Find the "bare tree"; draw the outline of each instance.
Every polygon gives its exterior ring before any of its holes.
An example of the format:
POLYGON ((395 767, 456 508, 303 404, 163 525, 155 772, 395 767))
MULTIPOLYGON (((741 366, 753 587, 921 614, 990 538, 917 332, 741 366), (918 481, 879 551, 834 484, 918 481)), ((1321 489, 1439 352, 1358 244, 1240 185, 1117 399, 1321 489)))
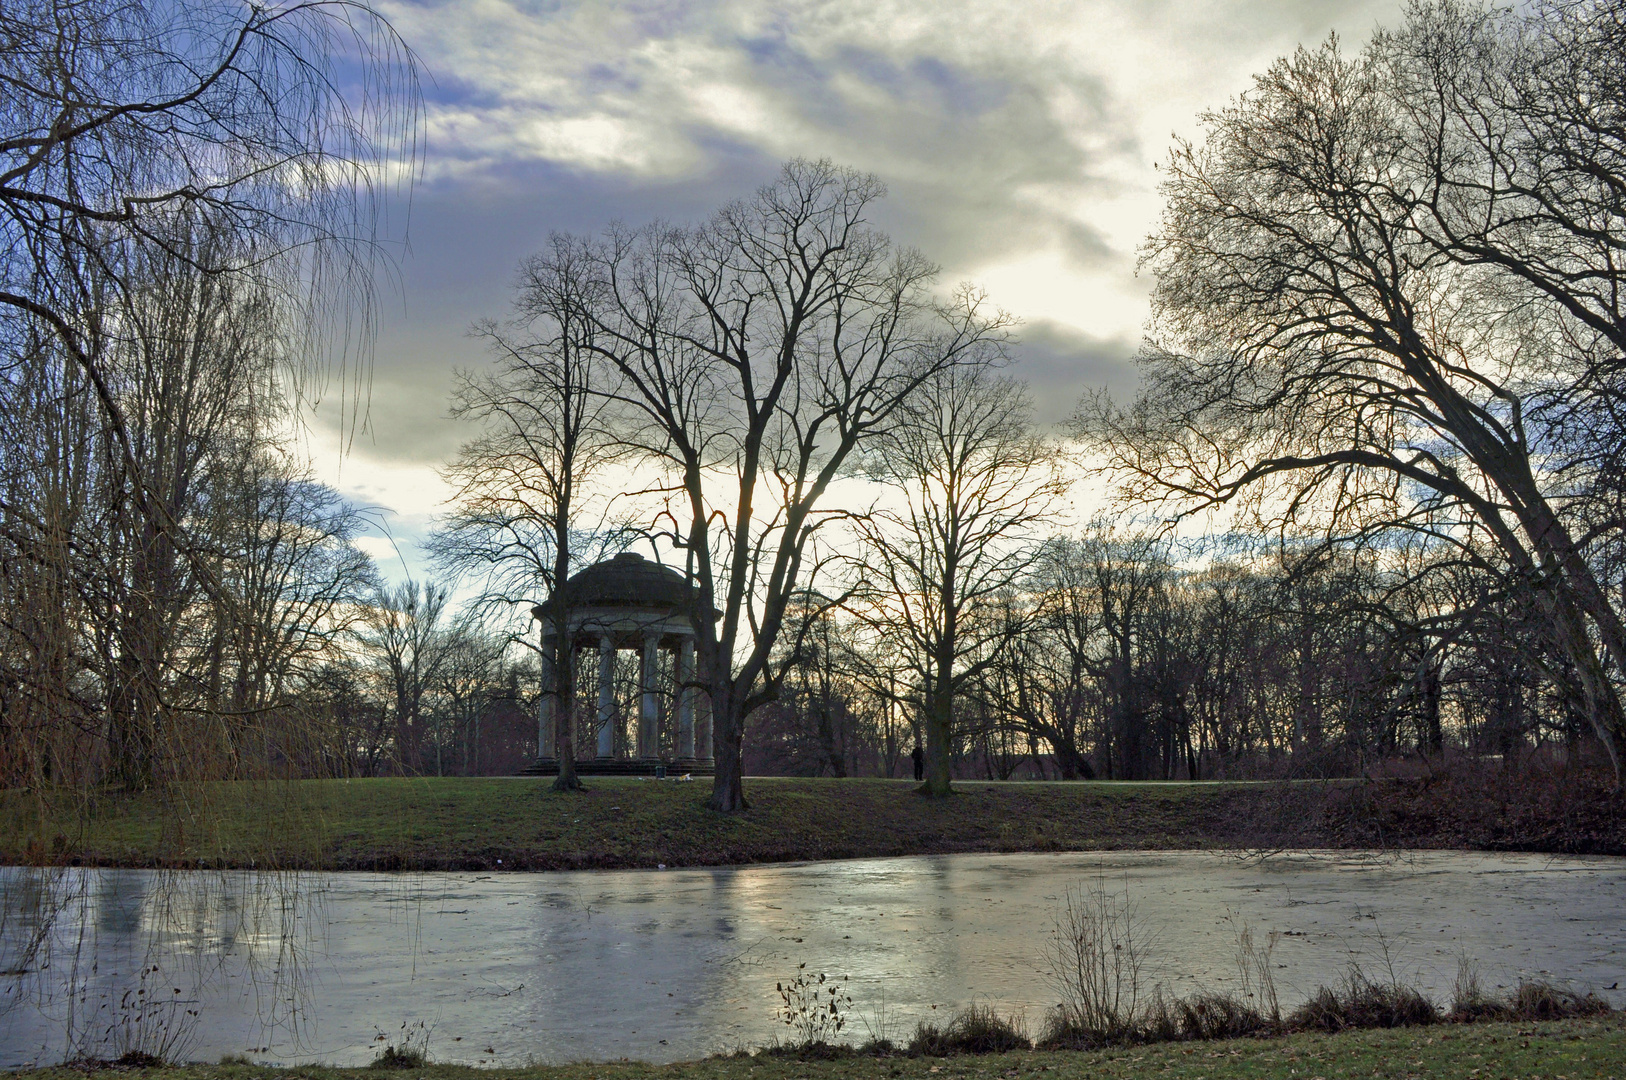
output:
POLYGON ((171 724, 176 703, 169 693, 197 601, 211 593, 224 605, 233 598, 221 587, 213 560, 194 558, 196 541, 208 533, 200 511, 213 499, 226 500, 244 478, 238 468, 240 448, 260 435, 258 412, 275 413, 278 405, 271 384, 278 346, 272 312, 261 284, 245 277, 212 275, 198 268, 217 258, 212 249, 228 240, 208 227, 191 237, 172 237, 177 253, 142 253, 139 288, 132 283, 115 318, 107 319, 103 355, 110 384, 117 389, 134 458, 105 442, 101 500, 114 523, 100 614, 104 625, 110 749, 122 782, 133 789, 153 784, 159 764, 186 760, 171 724), (130 475, 133 462, 143 471, 140 477, 130 475))
MULTIPOLYGON (((350 288, 366 292, 383 183, 410 175, 416 149, 417 96, 414 58, 380 14, 355 0, 317 0, 272 6, 184 1, 157 6, 120 0, 23 0, 0 11, 0 288, 9 330, 39 319, 90 380, 111 424, 119 429, 123 412, 98 358, 99 312, 106 309, 104 290, 122 291, 137 260, 174 249, 176 215, 192 215, 231 239, 211 251, 187 253, 211 273, 264 273, 275 264, 289 299, 321 306, 350 288)), ((118 439, 128 454, 136 451, 122 430, 118 439)))
POLYGON ((437 668, 435 689, 437 696, 435 743, 437 775, 446 775, 446 753, 448 748, 460 749, 462 775, 481 775, 482 724, 493 703, 493 692, 501 683, 503 655, 510 643, 506 635, 491 632, 471 621, 465 620, 450 629, 443 659, 437 668))
POLYGON ((71 363, 19 373, 30 406, 4 415, 0 468, 5 477, 0 555, 8 569, 0 613, 0 647, 12 716, 32 729, 14 742, 54 784, 97 782, 100 761, 128 788, 196 776, 238 775, 257 760, 273 726, 291 730, 293 699, 317 664, 331 661, 372 575, 371 562, 352 545, 358 513, 292 465, 263 429, 282 414, 272 381, 276 337, 258 293, 242 278, 208 276, 182 260, 164 259, 151 269, 146 287, 128 294, 107 357, 136 445, 150 468, 149 498, 185 528, 193 551, 186 557, 173 535, 131 504, 122 455, 108 443, 106 427, 77 370, 71 363))
POLYGON ((1592 561, 1622 523, 1588 521, 1581 490, 1588 454, 1561 454, 1566 421, 1605 408, 1620 353, 1619 180, 1606 150, 1619 144, 1616 13, 1604 5, 1556 3, 1500 16, 1443 4, 1411 7, 1405 25, 1352 59, 1333 42, 1278 62, 1237 104, 1207 116, 1205 143, 1176 147, 1165 174, 1166 210, 1144 256, 1158 279, 1142 397, 1128 411, 1097 401, 1081 411, 1080 426, 1126 480, 1128 497, 1173 501, 1185 509, 1236 502, 1260 524, 1354 540, 1418 531, 1527 594, 1537 605, 1617 769, 1624 719, 1615 678, 1626 672, 1626 632, 1592 561), (1546 137, 1583 109, 1591 126, 1551 146, 1546 137))
POLYGON ((744 809, 741 742, 747 715, 776 695, 781 673, 773 661, 789 603, 811 575, 804 562, 810 540, 836 512, 821 502, 857 447, 883 430, 905 399, 936 372, 973 361, 1004 332, 1005 318, 986 314, 981 297, 964 290, 941 302, 929 292, 936 269, 914 251, 897 249, 866 222, 866 212, 884 190, 876 178, 821 162, 795 161, 752 198, 728 205, 701 228, 612 231, 604 240, 581 245, 599 262, 598 274, 579 302, 595 324, 592 348, 618 372, 626 443, 666 473, 652 493, 667 496, 664 535, 683 552, 696 589, 697 680, 711 698, 717 770, 711 806, 723 812, 744 809))
POLYGON ((209 632, 210 594, 216 606, 235 599, 219 580, 222 545, 230 545, 227 506, 236 507, 244 448, 261 438, 261 416, 278 412, 270 373, 276 362, 276 327, 257 281, 205 274, 196 263, 225 238, 202 226, 186 237, 175 236, 176 252, 149 251, 139 262, 140 282, 108 300, 100 346, 107 386, 116 394, 125 419, 124 432, 147 470, 139 505, 131 490, 130 457, 115 443, 83 370, 68 360, 58 340, 43 334, 10 373, 0 417, 0 460, 5 474, 3 556, 15 575, 7 599, 7 620, 17 633, 6 642, 7 668, 44 723, 80 728, 75 740, 97 742, 120 784, 143 788, 201 760, 190 718, 218 704, 188 665, 209 632), (196 540, 183 545, 164 521, 180 523, 196 540))
POLYGON ((0 8, 0 394, 0 423, 7 451, 4 560, 9 573, 27 568, 8 602, 5 666, 11 700, 29 699, 53 731, 25 767, 37 777, 94 784, 102 778, 68 763, 97 760, 88 746, 108 747, 119 779, 139 788, 206 759, 193 744, 201 729, 184 717, 225 716, 207 675, 212 616, 243 600, 222 576, 231 536, 209 534, 229 501, 232 448, 265 435, 254 427, 305 391, 326 341, 360 342, 343 330, 368 325, 374 225, 392 177, 411 178, 418 104, 413 60, 385 21, 364 5, 337 0, 280 5, 24 0, 0 8))
POLYGON ((422 772, 424 765, 422 750, 426 727, 425 698, 437 685, 456 637, 443 624, 448 594, 445 588, 410 580, 398 586, 377 591, 367 613, 363 641, 371 653, 383 683, 397 767, 406 772, 422 772))
POLYGON ((206 534, 216 539, 221 555, 218 576, 230 600, 215 602, 207 653, 187 664, 211 685, 210 695, 223 716, 242 717, 275 707, 293 707, 320 667, 339 660, 378 582, 372 561, 352 544, 361 526, 362 512, 263 445, 250 442, 237 469, 214 500, 220 521, 210 523, 206 534))
POLYGON ((1096 732, 1097 694, 1087 662, 1088 644, 1094 625, 1087 602, 1067 592, 1051 574, 1048 557, 1038 566, 1024 598, 1031 611, 1022 617, 1022 632, 1015 634, 987 678, 988 691, 1004 712, 1021 722, 1030 740, 1030 749, 1036 759, 1041 741, 1050 748, 1060 780, 1095 779, 1095 772, 1089 758, 1096 732))
POLYGON ((1096 743, 1109 778, 1146 779, 1150 716, 1157 687, 1150 660, 1158 633, 1169 634, 1170 627, 1156 625, 1156 615, 1164 601, 1173 570, 1169 540, 1155 532, 1142 531, 1120 534, 1099 524, 1078 541, 1053 543, 1046 551, 1042 577, 1047 588, 1040 619, 1056 633, 1067 668, 1090 679, 1098 722, 1096 743))
POLYGON ((478 329, 498 355, 494 371, 461 375, 454 399, 454 416, 485 424, 485 433, 463 446, 445 473, 456 489, 456 507, 431 544, 437 560, 449 569, 482 576, 486 586, 476 605, 505 607, 531 599, 544 632, 542 709, 552 709, 556 746, 538 748, 538 757, 554 751, 560 764, 554 790, 580 789, 574 762, 575 702, 574 652, 568 628, 570 600, 563 587, 573 569, 581 564, 580 549, 599 555, 615 531, 582 529, 581 520, 596 509, 602 519, 604 504, 593 499, 591 483, 618 451, 605 429, 604 415, 610 399, 607 377, 591 347, 594 323, 580 312, 578 300, 590 267, 584 254, 566 238, 556 237, 547 253, 526 261, 516 293, 514 321, 507 327, 486 324, 478 329))
POLYGON ((783 671, 778 706, 791 722, 791 730, 810 750, 797 756, 815 761, 814 774, 847 777, 858 746, 874 733, 884 743, 885 735, 865 724, 860 714, 871 702, 858 675, 870 658, 858 655, 862 647, 856 633, 864 628, 845 613, 835 599, 808 588, 795 597, 787 611, 787 630, 782 648, 786 655, 776 659, 783 671))
POLYGON ((857 522, 863 542, 859 598, 854 606, 879 634, 895 640, 898 655, 905 657, 920 698, 914 703, 926 720, 926 793, 940 797, 950 792, 950 745, 957 698, 994 663, 1017 629, 997 601, 1002 594, 1015 589, 1043 550, 1038 530, 1064 492, 1056 451, 1032 430, 1030 401, 1024 386, 990 369, 999 353, 989 348, 974 354, 982 361, 942 369, 930 375, 898 410, 886 431, 865 450, 867 473, 891 488, 882 506, 857 522))
POLYGON ((101 461, 96 449, 101 417, 78 369, 49 360, 55 343, 42 339, 33 343, 36 354, 7 372, 3 438, 0 445, 0 656, 0 758, 7 784, 41 793, 54 784, 79 785, 100 782, 87 747, 97 741, 97 718, 102 712, 96 687, 98 666, 84 631, 92 618, 94 596, 90 587, 106 554, 101 541, 112 530, 95 498, 101 461))

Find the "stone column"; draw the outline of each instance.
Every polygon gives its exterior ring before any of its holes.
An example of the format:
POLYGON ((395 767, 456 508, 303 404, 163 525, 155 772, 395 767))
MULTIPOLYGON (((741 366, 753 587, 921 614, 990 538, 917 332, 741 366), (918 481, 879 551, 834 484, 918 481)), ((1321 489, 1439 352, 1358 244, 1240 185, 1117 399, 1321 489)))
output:
POLYGON ((613 754, 613 740, 611 724, 614 709, 613 678, 614 646, 608 631, 601 633, 599 644, 597 758, 610 758, 613 754))
POLYGON ((637 755, 641 758, 658 757, 660 748, 658 727, 659 707, 656 684, 658 669, 658 650, 661 634, 657 632, 645 632, 641 660, 641 694, 637 749, 637 755))
POLYGON ((675 671, 677 686, 677 756, 681 758, 693 758, 695 754, 694 706, 695 691, 686 684, 693 680, 694 665, 693 638, 688 634, 679 638, 675 653, 675 671))
POLYGON ((544 638, 541 663, 541 693, 538 706, 539 738, 538 745, 538 759, 556 757, 555 719, 557 712, 557 682, 549 641, 544 638))

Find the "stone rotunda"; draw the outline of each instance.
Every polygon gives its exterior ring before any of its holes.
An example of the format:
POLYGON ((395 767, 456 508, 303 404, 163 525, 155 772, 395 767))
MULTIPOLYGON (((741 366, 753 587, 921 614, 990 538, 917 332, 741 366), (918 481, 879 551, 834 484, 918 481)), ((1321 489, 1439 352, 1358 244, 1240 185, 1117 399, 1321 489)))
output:
MULTIPOLYGON (((709 702, 704 692, 690 685, 695 667, 693 613, 697 600, 696 591, 679 572, 629 551, 586 568, 569 578, 564 585, 572 674, 580 669, 579 653, 597 651, 597 698, 593 740, 577 739, 575 767, 581 775, 652 775, 663 765, 669 775, 710 775, 714 770, 709 702), (625 740, 625 754, 618 754, 616 734, 621 718, 614 679, 616 652, 629 649, 640 653, 636 738, 625 740), (660 661, 663 649, 674 657, 663 680, 660 661)), ((539 759, 526 773, 556 776, 555 699, 544 694, 539 709, 539 759)), ((544 666, 551 655, 552 631, 546 619, 546 608, 538 606, 531 612, 542 626, 544 666)), ((577 715, 588 716, 592 701, 578 690, 577 715)), ((552 684, 551 671, 544 670, 544 685, 552 684)))

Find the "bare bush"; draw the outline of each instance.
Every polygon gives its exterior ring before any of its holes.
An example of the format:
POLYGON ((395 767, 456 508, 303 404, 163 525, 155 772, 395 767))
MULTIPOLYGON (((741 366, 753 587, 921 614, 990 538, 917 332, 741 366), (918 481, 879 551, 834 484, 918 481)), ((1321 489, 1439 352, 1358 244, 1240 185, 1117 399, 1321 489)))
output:
POLYGON ((1553 1020, 1584 1016, 1601 1015, 1612 1011, 1609 1003, 1593 992, 1581 993, 1571 989, 1541 981, 1520 981, 1508 1004, 1514 1019, 1522 1020, 1553 1020))
POLYGON ((1101 1045, 1126 1039, 1133 1031, 1148 1001, 1142 982, 1153 936, 1136 912, 1126 884, 1122 894, 1109 890, 1103 878, 1091 884, 1068 887, 1047 948, 1051 979, 1063 997, 1047 1027, 1044 1041, 1060 1038, 1076 1044, 1101 1045))
POLYGON ((1250 924, 1242 920, 1238 925, 1236 959, 1243 996, 1252 1000, 1254 1009, 1264 1018, 1274 1023, 1280 1021, 1280 1005, 1272 967, 1274 951, 1282 936, 1279 931, 1270 931, 1262 945, 1256 941, 1250 924))
POLYGON ((920 1023, 908 1049, 911 1055, 946 1056, 957 1054, 986 1054, 1031 1049, 1033 1044, 1027 1034, 1025 1023, 1020 1015, 1002 1016, 992 1005, 974 1004, 953 1017, 948 1024, 940 1028, 927 1022, 920 1023))
POLYGON ((96 1019, 84 1031, 70 1060, 85 1064, 108 1062, 127 1068, 153 1068, 179 1064, 196 1040, 199 1014, 192 1000, 182 999, 180 988, 169 988, 157 964, 143 964, 136 987, 125 989, 116 1001, 104 1001, 97 1009, 96 1019))
POLYGON ((1287 1022, 1291 1030, 1316 1030, 1334 1032, 1350 1029, 1407 1027, 1438 1023, 1442 1018, 1438 1007, 1417 989, 1394 980, 1373 981, 1356 965, 1352 964, 1340 988, 1321 987, 1310 999, 1293 1011, 1287 1022))
POLYGON ((797 973, 792 979, 776 983, 776 990, 782 1003, 775 1016, 796 1034, 798 1048, 828 1044, 843 1031, 853 1001, 845 990, 845 982, 828 978, 823 972, 814 976, 807 973, 805 962, 798 965, 797 973))

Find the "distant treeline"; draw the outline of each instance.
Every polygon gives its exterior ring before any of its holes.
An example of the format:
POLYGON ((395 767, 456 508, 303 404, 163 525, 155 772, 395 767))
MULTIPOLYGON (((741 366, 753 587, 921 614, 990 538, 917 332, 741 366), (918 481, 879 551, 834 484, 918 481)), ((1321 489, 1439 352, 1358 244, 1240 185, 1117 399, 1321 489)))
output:
MULTIPOLYGON (((966 778, 1236 779, 1293 776, 1356 776, 1388 767, 1397 758, 1438 758, 1448 750, 1516 760, 1541 746, 1568 756, 1589 745, 1586 704, 1563 677, 1563 661, 1544 643, 1535 614, 1512 598, 1488 596, 1471 572, 1422 573, 1421 554, 1323 549, 1196 560, 1170 541, 1095 531, 1078 540, 1050 540, 1030 579, 978 613, 998 625, 985 638, 992 661, 956 700, 953 750, 956 775, 966 778)), ((917 685, 860 621, 820 613, 779 701, 761 710, 747 738, 751 771, 805 775, 909 775, 909 750, 921 741, 917 685)))

